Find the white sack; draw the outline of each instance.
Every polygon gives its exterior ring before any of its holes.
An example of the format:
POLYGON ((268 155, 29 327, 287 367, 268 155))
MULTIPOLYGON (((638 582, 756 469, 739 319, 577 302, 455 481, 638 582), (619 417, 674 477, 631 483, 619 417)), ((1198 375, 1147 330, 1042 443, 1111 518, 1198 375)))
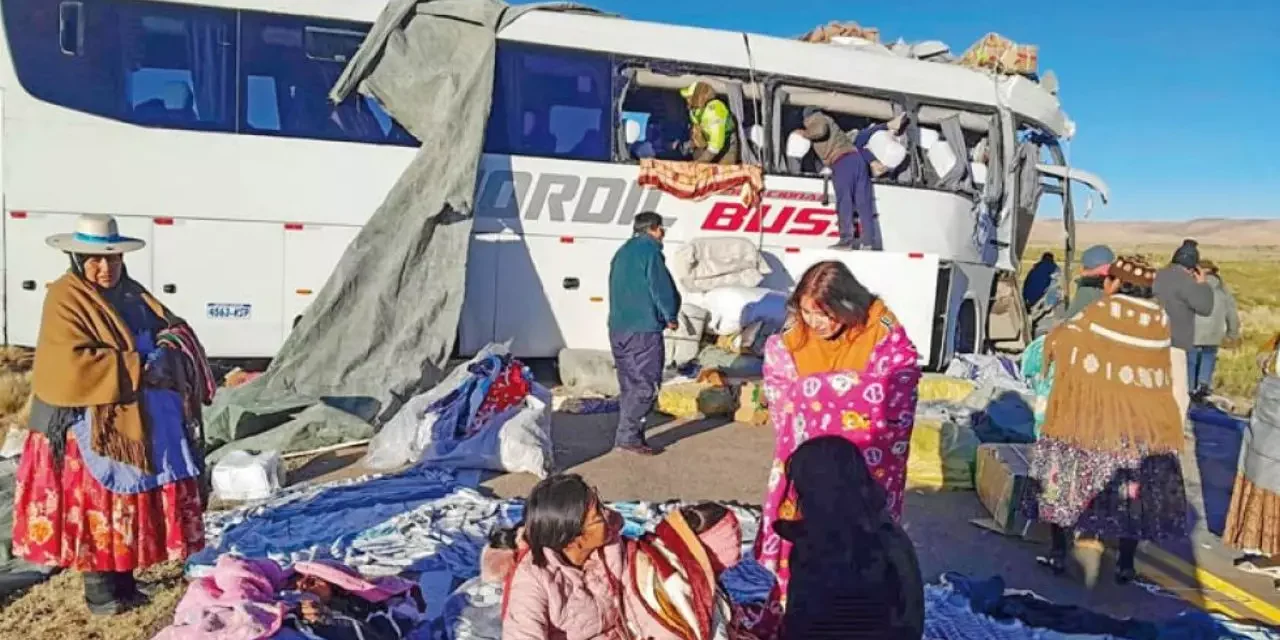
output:
POLYGON ((695 360, 701 349, 701 341, 706 329, 710 315, 705 309, 691 304, 686 304, 681 307, 676 330, 668 330, 664 332, 665 364, 669 367, 681 367, 695 360))
POLYGON ((881 164, 891 171, 897 169, 905 160, 907 152, 905 147, 899 142, 893 134, 885 130, 880 130, 871 135, 866 146, 881 164))
POLYGON ((576 392, 611 397, 620 395, 616 367, 611 352, 580 349, 564 349, 559 354, 559 373, 562 384, 576 392))
POLYGON ((713 238, 697 238, 679 246, 668 259, 667 263, 673 277, 684 292, 693 293, 705 292, 720 286, 741 286, 750 287, 758 285, 771 270, 764 262, 756 245, 747 238, 717 237, 713 238))
POLYGON ((241 501, 266 499, 284 486, 285 475, 283 462, 279 452, 271 451, 255 454, 242 450, 227 453, 212 469, 212 483, 215 496, 222 500, 241 501))
POLYGON ((768 326, 781 326, 785 318, 786 295, 769 289, 754 287, 720 287, 703 294, 700 299, 700 303, 710 314, 707 330, 717 335, 732 335, 739 332, 743 328, 761 320, 768 326))

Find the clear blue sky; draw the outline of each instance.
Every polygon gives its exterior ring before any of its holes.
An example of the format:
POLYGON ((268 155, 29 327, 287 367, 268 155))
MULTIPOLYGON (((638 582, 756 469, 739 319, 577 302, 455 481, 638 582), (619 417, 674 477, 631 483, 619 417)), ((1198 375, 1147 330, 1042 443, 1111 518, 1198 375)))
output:
POLYGON ((836 19, 879 28, 884 41, 942 39, 957 53, 990 30, 1024 43, 1040 45, 1040 71, 1052 69, 1059 77, 1063 105, 1079 130, 1069 147, 1072 165, 1099 173, 1112 186, 1111 206, 1095 208, 1094 219, 1184 219, 1200 217, 1280 218, 1280 0, 1072 0, 1064 2, 970 0, 966 2, 939 0, 848 2, 809 0, 586 0, 587 4, 635 19, 695 25, 791 37, 836 19))

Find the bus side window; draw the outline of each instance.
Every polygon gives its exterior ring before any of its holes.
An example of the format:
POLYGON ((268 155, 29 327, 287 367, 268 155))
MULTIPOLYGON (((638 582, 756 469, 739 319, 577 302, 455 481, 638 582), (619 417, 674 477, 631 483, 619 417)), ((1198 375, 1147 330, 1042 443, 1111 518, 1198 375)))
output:
POLYGON ((329 140, 415 145, 416 141, 386 113, 374 98, 355 93, 337 106, 330 103, 328 92, 365 37, 367 27, 359 24, 289 16, 243 12, 241 23, 241 116, 243 132, 329 140))
POLYGON ((59 43, 61 52, 72 57, 82 54, 84 41, 83 3, 76 1, 66 1, 59 4, 59 43))
POLYGON ((612 64, 608 55, 554 48, 500 42, 495 73, 493 104, 486 133, 485 152, 490 153, 601 161, 609 161, 611 157, 612 127, 612 64))

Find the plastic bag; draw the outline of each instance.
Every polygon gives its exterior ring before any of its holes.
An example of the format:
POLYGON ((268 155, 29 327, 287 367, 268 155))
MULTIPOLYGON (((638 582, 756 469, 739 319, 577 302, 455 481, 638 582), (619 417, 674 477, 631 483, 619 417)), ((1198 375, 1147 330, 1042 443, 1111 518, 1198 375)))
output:
POLYGON ((531 392, 522 403, 496 415, 488 421, 473 435, 464 439, 439 440, 430 444, 418 458, 420 462, 436 468, 453 469, 479 469, 515 473, 526 472, 544 479, 554 468, 551 434, 551 392, 537 383, 531 383, 531 392))
POLYGON ((381 470, 397 469, 416 460, 433 439, 434 416, 423 415, 427 408, 464 384, 470 376, 469 366, 492 356, 503 356, 510 353, 506 346, 495 344, 486 347, 470 361, 454 368, 444 380, 429 390, 411 398, 382 428, 371 440, 364 462, 370 469, 381 470))
POLYGON ((260 500, 269 497, 283 486, 285 478, 284 466, 279 451, 270 451, 256 454, 241 450, 228 453, 212 469, 212 482, 215 495, 220 499, 235 501, 260 500))

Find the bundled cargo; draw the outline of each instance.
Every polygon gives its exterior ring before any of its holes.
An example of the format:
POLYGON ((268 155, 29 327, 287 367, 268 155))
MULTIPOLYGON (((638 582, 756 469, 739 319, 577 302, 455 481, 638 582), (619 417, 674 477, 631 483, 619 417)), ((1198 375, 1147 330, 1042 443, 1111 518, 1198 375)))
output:
POLYGON ((1005 75, 1036 75, 1038 66, 1038 47, 1031 45, 1020 45, 996 33, 988 33, 969 48, 961 57, 959 64, 978 69, 989 69, 1005 75))
POLYGON ((657 402, 657 411, 679 418, 688 419, 699 419, 718 416, 728 416, 734 413, 737 404, 732 389, 726 386, 703 382, 681 382, 665 385, 660 389, 657 402))
POLYGON ((907 490, 934 491, 969 490, 974 488, 973 468, 980 441, 971 428, 948 421, 917 418, 912 432, 907 473, 907 490))
POLYGON ((857 38, 873 43, 878 43, 880 39, 880 33, 878 28, 861 26, 855 22, 842 23, 834 21, 826 25, 817 27, 799 38, 803 41, 814 43, 826 43, 837 42, 841 39, 857 38))

